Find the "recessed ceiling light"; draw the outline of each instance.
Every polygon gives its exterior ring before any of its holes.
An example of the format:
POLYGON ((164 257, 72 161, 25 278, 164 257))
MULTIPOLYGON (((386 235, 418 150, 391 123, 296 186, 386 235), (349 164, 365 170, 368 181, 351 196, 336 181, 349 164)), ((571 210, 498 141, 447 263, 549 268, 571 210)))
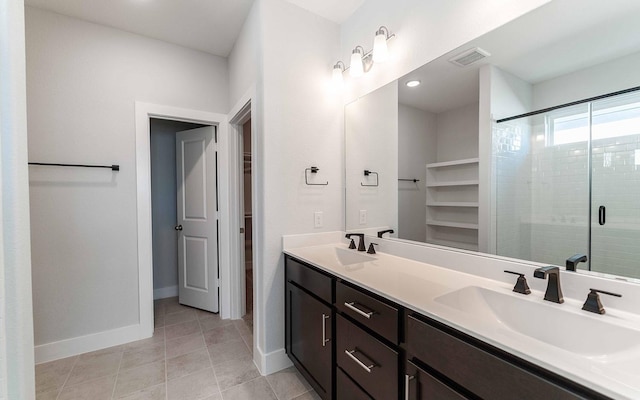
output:
POLYGON ((419 80, 412 80, 407 82, 406 81, 406 86, 411 88, 414 87, 415 87, 421 84, 421 81, 419 80))

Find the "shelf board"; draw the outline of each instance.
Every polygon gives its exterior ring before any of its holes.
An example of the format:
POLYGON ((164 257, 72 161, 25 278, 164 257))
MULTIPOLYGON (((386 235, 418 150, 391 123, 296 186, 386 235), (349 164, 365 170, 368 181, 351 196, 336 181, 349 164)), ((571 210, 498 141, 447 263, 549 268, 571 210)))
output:
POLYGON ((448 201, 450 202, 430 202, 432 203, 427 202, 426 206, 435 207, 468 207, 475 208, 479 207, 479 203, 477 202, 454 202, 448 201))
POLYGON ((456 186, 468 186, 479 185, 479 180, 464 180, 459 181, 447 181, 437 182, 427 183, 426 187, 435 187, 456 186))
POLYGON ((448 227, 457 228, 470 229, 477 230, 479 227, 477 223, 468 223, 448 221, 427 220, 427 225, 448 227))
POLYGON ((474 251, 478 251, 478 244, 472 243, 461 242, 449 240, 433 239, 427 239, 427 243, 439 245, 443 246, 452 247, 468 250, 474 251))
POLYGON ((428 168, 438 168, 456 166, 470 164, 476 164, 479 162, 479 158, 469 158, 471 159, 466 159, 434 163, 426 164, 427 169, 428 168))

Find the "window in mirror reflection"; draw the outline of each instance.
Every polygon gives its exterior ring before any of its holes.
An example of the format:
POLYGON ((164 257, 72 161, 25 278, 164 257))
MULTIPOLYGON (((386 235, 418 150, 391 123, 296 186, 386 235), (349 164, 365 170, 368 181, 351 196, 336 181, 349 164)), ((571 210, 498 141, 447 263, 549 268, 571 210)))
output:
MULTIPOLYGON (((606 139, 636 134, 640 134, 640 102, 627 103, 629 99, 614 99, 600 110, 593 112, 593 120, 591 126, 591 134, 592 140, 606 139)), ((589 140, 589 124, 588 113, 574 114, 560 111, 551 113, 547 118, 547 136, 551 145, 558 145, 589 140)))

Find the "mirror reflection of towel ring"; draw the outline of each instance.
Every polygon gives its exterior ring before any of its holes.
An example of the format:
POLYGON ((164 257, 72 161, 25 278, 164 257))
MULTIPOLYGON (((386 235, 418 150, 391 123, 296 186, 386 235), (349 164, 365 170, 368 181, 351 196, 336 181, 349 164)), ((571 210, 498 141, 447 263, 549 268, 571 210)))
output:
POLYGON ((379 186, 378 173, 373 171, 368 170, 364 170, 364 176, 366 177, 375 174, 375 184, 365 184, 361 182, 361 186, 368 187, 375 187, 379 186))

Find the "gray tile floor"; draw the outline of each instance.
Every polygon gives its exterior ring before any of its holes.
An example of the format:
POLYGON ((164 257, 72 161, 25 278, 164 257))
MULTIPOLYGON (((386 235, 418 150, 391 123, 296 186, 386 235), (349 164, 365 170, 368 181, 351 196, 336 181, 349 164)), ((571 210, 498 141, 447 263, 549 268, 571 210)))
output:
POLYGON ((252 326, 251 315, 242 320, 221 320, 218 315, 179 305, 176 298, 157 300, 155 306, 156 329, 152 338, 43 364, 36 365, 36 391, 38 400, 98 400, 103 399, 224 400, 309 400, 320 399, 295 369, 290 368, 265 377, 261 376, 252 361, 252 326))

